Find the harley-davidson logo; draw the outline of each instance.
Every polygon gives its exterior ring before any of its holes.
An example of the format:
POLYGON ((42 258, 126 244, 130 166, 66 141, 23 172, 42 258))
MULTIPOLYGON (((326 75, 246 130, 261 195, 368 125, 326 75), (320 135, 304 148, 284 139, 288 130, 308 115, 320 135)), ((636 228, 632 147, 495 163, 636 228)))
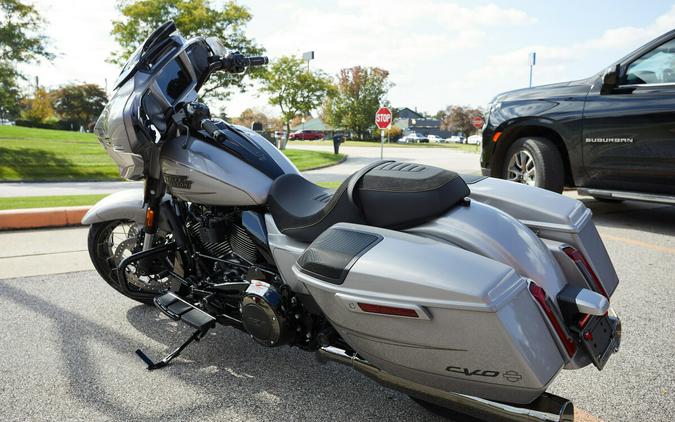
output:
POLYGON ((189 180, 188 176, 176 175, 164 174, 163 176, 165 181, 168 186, 175 188, 181 189, 185 189, 190 190, 193 182, 189 180))
POLYGON ((519 381, 522 380, 522 375, 521 375, 517 372, 513 370, 510 370, 503 373, 503 377, 508 381, 514 383, 519 381))

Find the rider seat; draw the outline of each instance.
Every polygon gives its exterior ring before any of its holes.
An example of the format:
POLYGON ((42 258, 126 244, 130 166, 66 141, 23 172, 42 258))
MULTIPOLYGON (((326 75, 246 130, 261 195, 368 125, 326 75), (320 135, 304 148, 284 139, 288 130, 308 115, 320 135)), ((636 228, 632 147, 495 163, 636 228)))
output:
POLYGON ((392 161, 378 161, 358 171, 345 180, 335 192, 321 188, 297 174, 286 174, 277 178, 272 185, 268 199, 271 214, 279 230, 290 237, 301 241, 310 242, 331 226, 339 222, 346 222, 395 229, 403 229, 421 224, 444 213, 467 197, 470 192, 465 182, 457 173, 436 167, 392 161))

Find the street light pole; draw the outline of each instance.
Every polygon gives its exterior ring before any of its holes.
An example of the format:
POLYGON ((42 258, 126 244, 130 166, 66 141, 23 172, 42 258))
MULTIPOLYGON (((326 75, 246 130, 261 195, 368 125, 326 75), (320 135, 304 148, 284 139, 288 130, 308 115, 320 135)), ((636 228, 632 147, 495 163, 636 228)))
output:
MULTIPOLYGON (((310 60, 314 60, 314 51, 310 51, 303 53, 302 57, 307 63, 307 73, 309 73, 310 69, 309 64, 310 66, 310 60)), ((302 116, 302 130, 304 133, 304 130, 305 116, 302 116)))
POLYGON ((536 52, 531 52, 529 55, 529 86, 531 89, 532 85, 533 73, 533 68, 536 63, 536 52))

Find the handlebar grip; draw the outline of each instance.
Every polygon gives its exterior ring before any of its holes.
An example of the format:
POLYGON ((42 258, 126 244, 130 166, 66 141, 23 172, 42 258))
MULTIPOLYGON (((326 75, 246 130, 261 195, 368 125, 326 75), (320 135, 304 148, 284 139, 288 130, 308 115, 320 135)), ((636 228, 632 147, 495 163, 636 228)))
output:
POLYGON ((267 56, 251 56, 253 57, 248 57, 249 65, 250 66, 260 66, 265 65, 269 63, 269 60, 267 56))
POLYGON ((201 121, 201 125, 204 130, 206 130, 209 135, 215 138, 215 133, 220 129, 209 119, 204 119, 201 121))

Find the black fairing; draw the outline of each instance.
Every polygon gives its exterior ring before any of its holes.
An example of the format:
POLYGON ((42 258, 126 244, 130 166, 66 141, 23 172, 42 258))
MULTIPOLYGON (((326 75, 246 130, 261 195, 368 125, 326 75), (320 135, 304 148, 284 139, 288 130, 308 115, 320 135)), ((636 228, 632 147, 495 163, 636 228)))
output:
POLYGON ((283 170, 270 155, 261 148, 253 141, 248 138, 248 136, 237 129, 221 121, 222 122, 216 122, 216 126, 220 129, 216 140, 216 144, 255 168, 272 179, 274 180, 285 173, 283 170))

